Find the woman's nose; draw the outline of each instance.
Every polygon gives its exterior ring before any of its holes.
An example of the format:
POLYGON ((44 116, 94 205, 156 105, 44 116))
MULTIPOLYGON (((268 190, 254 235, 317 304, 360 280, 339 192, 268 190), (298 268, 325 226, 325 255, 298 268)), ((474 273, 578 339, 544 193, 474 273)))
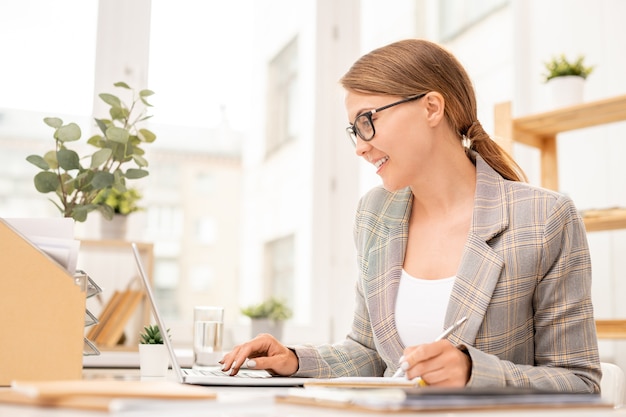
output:
POLYGON ((355 151, 358 157, 359 156, 363 156, 371 147, 370 143, 367 141, 362 140, 359 136, 357 139, 355 147, 355 151))

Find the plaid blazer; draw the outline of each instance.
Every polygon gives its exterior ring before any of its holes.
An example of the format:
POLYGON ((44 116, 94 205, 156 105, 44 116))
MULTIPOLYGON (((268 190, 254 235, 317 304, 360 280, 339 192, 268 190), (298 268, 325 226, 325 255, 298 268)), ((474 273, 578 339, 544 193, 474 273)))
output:
MULTIPOLYGON (((520 182, 506 181, 475 153, 477 183, 472 224, 447 309, 444 328, 465 315, 468 320, 448 338, 452 343, 466 348, 472 359, 472 371, 468 386, 507 386, 532 387, 579 392, 599 392, 601 374, 591 296, 591 264, 584 225, 572 201, 566 196, 520 182)), ((293 347, 301 365, 296 375, 322 378, 345 376, 390 376, 396 369, 404 348, 396 329, 394 312, 407 241, 412 194, 409 188, 391 193, 378 186, 366 194, 359 203, 354 230, 359 274, 356 286, 356 307, 351 331, 342 343, 318 346, 306 345, 293 347)), ((424 314, 417 305, 415 314, 424 314)))

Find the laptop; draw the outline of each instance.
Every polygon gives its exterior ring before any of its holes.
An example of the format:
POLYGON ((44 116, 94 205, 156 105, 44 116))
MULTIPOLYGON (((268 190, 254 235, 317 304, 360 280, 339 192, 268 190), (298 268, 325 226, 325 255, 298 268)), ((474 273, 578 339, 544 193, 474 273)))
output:
MULTIPOLYGON (((179 383, 213 386, 253 386, 276 387, 288 387, 303 386, 304 382, 311 381, 311 378, 289 377, 274 376, 263 370, 240 369, 237 375, 232 376, 222 371, 219 366, 208 368, 197 369, 189 368, 181 368, 178 362, 173 346, 172 342, 169 337, 163 337, 164 344, 166 345, 172 368, 179 383)), ((137 268, 148 298, 151 308, 154 317, 162 335, 167 335, 167 328, 159 312, 153 292, 138 249, 134 241, 131 245, 137 268)))

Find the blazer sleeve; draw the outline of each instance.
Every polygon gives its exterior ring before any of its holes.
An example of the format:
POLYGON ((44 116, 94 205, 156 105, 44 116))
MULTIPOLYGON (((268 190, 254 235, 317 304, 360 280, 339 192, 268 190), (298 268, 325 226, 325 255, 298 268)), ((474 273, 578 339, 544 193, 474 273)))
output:
POLYGON ((526 386, 575 392, 599 392, 601 373, 591 295, 591 264, 584 224, 570 199, 562 196, 554 206, 545 224, 541 252, 543 257, 539 261, 540 273, 533 298, 534 346, 534 365, 520 365, 488 354, 476 347, 464 346, 472 361, 472 371, 468 386, 526 386))

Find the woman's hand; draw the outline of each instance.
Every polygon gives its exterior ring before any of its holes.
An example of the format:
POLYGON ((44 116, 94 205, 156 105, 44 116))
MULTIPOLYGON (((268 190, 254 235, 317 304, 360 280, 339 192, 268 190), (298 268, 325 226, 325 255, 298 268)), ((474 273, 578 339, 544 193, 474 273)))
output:
POLYGON ((435 342, 416 346, 412 346, 405 349, 401 366, 404 370, 408 379, 413 379, 419 377, 429 385, 445 387, 464 387, 469 380, 471 372, 471 360, 469 356, 454 346, 447 339, 435 342))
POLYGON ((234 347, 232 351, 225 355, 220 362, 223 365, 222 370, 226 372, 230 370, 230 375, 236 375, 240 368, 244 364, 251 369, 263 369, 275 375, 288 376, 292 375, 298 370, 299 362, 295 353, 283 345, 270 334, 261 334, 249 341, 234 347))

